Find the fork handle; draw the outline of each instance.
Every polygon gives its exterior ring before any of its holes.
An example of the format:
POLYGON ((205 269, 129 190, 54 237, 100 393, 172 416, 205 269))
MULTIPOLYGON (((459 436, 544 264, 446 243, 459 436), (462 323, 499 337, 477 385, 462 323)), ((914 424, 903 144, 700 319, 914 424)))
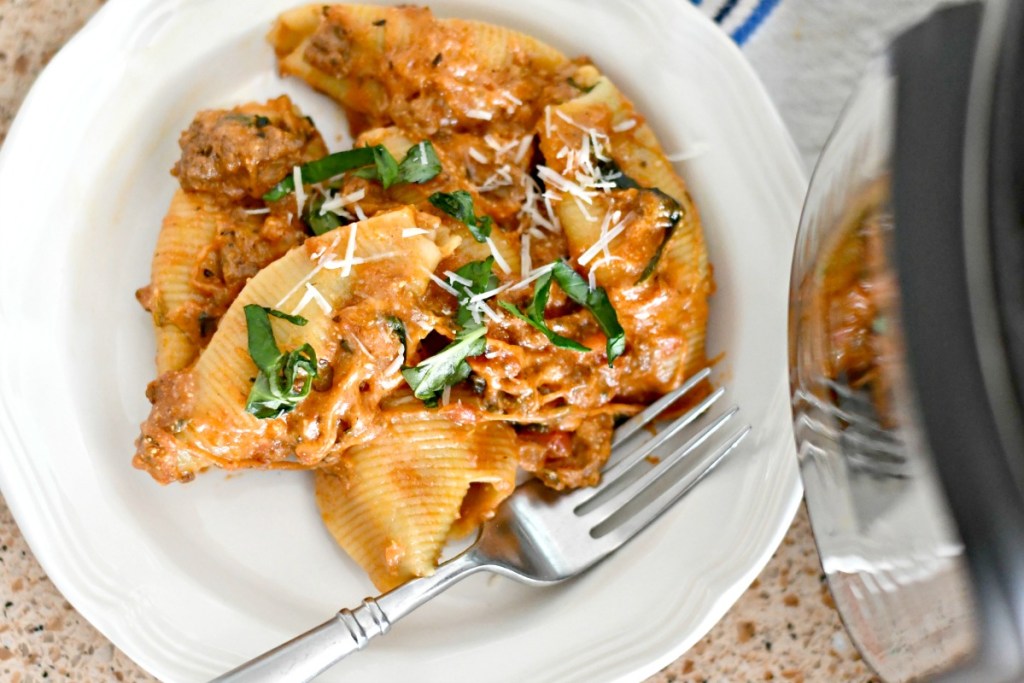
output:
POLYGON ((412 580, 376 598, 367 598, 357 608, 340 610, 334 617, 320 625, 216 678, 210 683, 305 683, 350 654, 364 648, 372 638, 387 632, 394 623, 465 577, 486 567, 470 548, 443 564, 430 576, 412 580))

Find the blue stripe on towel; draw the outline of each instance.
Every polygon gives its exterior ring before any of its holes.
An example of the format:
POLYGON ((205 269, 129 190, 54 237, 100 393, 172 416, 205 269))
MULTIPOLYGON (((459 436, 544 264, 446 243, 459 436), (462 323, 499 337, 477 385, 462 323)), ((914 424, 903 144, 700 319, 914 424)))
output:
POLYGON ((718 11, 713 20, 717 23, 721 23, 729 14, 739 1, 740 0, 727 0, 725 4, 718 11))
POLYGON ((779 3, 779 0, 759 0, 757 5, 746 20, 732 33, 732 37, 737 44, 741 46, 745 43, 779 3))
POLYGON ((731 29, 731 37, 739 46, 745 44, 754 33, 764 22, 781 0, 718 0, 706 3, 702 0, 689 0, 693 5, 700 8, 700 11, 721 26, 736 27, 731 29))

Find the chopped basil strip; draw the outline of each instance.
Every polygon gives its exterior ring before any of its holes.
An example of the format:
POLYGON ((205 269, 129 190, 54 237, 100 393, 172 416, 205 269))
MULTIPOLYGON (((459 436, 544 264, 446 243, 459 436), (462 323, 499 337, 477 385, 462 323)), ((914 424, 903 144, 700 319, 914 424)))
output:
POLYGON ((658 188, 649 188, 641 186, 637 181, 624 173, 614 161, 599 161, 598 166, 598 172, 602 179, 611 182, 619 189, 637 189, 643 191, 655 193, 664 207, 669 224, 664 230, 662 240, 651 259, 649 260, 637 282, 643 282, 653 274, 667 244, 673 235, 684 212, 678 201, 658 188))
POLYGON ((356 175, 363 178, 380 181, 385 189, 395 184, 410 183, 425 183, 440 173, 442 166, 430 141, 424 140, 410 148, 400 164, 396 162, 388 150, 382 146, 378 146, 373 165, 356 171, 356 175))
MULTIPOLYGON (((425 140, 412 146, 400 164, 383 145, 357 148, 332 154, 300 166, 299 170, 303 182, 309 184, 326 181, 353 170, 357 176, 371 180, 379 180, 385 189, 399 183, 424 183, 441 173, 442 166, 430 141, 425 140)), ((341 223, 337 216, 321 215, 318 210, 324 201, 321 197, 318 204, 314 201, 305 217, 307 225, 318 235, 338 227, 341 223)), ((295 191, 294 176, 290 173, 262 197, 267 201, 275 201, 295 191)))
POLYGON ((425 140, 411 147, 399 165, 398 172, 399 182, 410 183, 423 183, 432 179, 441 172, 442 166, 434 148, 429 140, 425 140))
POLYGON ((288 314, 276 309, 265 307, 264 308, 267 314, 287 321, 299 326, 303 326, 309 323, 308 321, 304 316, 288 314))
POLYGON ((271 121, 268 117, 260 115, 256 115, 254 121, 256 128, 262 128, 266 126, 271 124, 271 121))
POLYGON ((474 212, 473 199, 469 192, 461 189, 451 193, 437 192, 429 197, 429 203, 465 224, 475 239, 479 242, 484 243, 490 235, 493 225, 492 219, 488 216, 477 216, 474 212))
POLYGON ((549 298, 552 279, 552 274, 548 272, 539 278, 534 286, 534 296, 525 313, 521 312, 516 306, 508 302, 498 301, 499 306, 516 317, 526 322, 545 335, 554 346, 561 348, 566 348, 582 352, 589 352, 591 349, 573 340, 555 333, 546 323, 544 319, 544 314, 547 302, 549 298))
POLYGON ((498 280, 492 271, 494 260, 493 255, 482 261, 475 261, 467 263, 454 272, 457 276, 470 281, 470 286, 458 281, 452 282, 452 287, 457 291, 461 292, 459 309, 456 314, 456 323, 461 327, 465 327, 475 321, 467 305, 470 297, 498 287, 498 280))
MULTIPOLYGON (((460 292, 460 304, 454 321, 461 329, 451 343, 439 352, 414 367, 403 367, 402 374, 413 391, 415 396, 431 407, 436 406, 438 398, 445 388, 455 385, 469 377, 471 369, 465 358, 482 354, 486 348, 486 325, 475 321, 467 305, 470 297, 497 287, 498 283, 497 277, 492 273, 493 256, 484 260, 469 262, 454 272, 459 278, 470 281, 469 285, 459 281, 452 282, 452 287, 460 292)), ((400 334, 393 325, 392 330, 404 341, 404 325, 400 334)))
POLYGON ((589 311, 595 318, 607 338, 606 351, 610 367, 615 359, 625 351, 625 333, 618 320, 617 315, 604 289, 599 287, 590 291, 587 281, 566 262, 559 260, 550 273, 569 298, 589 311))
POLYGON ((335 229, 344 223, 341 216, 331 211, 327 211, 321 212, 323 204, 327 201, 327 197, 318 193, 314 198, 309 201, 304 212, 303 219, 314 235, 321 235, 335 229))
POLYGON ((483 324, 462 329, 451 343, 436 354, 424 360, 414 367, 404 367, 401 372, 406 381, 413 391, 415 397, 423 401, 429 406, 435 406, 444 389, 464 380, 469 376, 471 369, 465 358, 483 354, 486 349, 486 328, 483 324))
MULTIPOLYGON (((315 183, 329 180, 347 171, 363 167, 374 163, 375 153, 373 147, 362 147, 335 153, 310 162, 299 167, 301 178, 304 183, 315 183)), ((280 199, 295 190, 294 176, 289 174, 262 197, 266 201, 275 201, 280 199)))
POLYGON ((518 309, 515 305, 505 301, 498 301, 499 306, 516 317, 526 322, 545 335, 554 346, 561 348, 566 348, 582 352, 589 352, 591 349, 569 338, 559 335, 549 328, 543 319, 543 313, 550 290, 551 282, 550 274, 547 274, 538 280, 533 301, 525 314, 518 309))
POLYGON ((313 381, 317 376, 317 361, 315 351, 308 343, 284 354, 277 346, 269 316, 273 315, 299 325, 306 325, 306 319, 250 303, 244 309, 247 325, 248 351, 259 371, 248 396, 246 411, 261 419, 276 418, 294 409, 310 392, 313 381))
POLYGON ((355 171, 355 175, 362 178, 373 180, 379 180, 386 190, 398 180, 398 163, 390 152, 382 145, 377 145, 372 148, 374 151, 374 161, 373 165, 355 171))

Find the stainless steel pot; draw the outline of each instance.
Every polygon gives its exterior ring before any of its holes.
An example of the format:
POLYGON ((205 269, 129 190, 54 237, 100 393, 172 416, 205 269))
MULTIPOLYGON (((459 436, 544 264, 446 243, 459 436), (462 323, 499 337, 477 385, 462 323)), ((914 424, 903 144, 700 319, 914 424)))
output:
POLYGON ((938 678, 971 682, 1024 679, 1024 128, 1024 0, 992 0, 942 10, 898 38, 871 68, 848 105, 815 169, 802 216, 791 279, 790 362, 795 434, 813 531, 836 605, 865 660, 888 682, 938 678))

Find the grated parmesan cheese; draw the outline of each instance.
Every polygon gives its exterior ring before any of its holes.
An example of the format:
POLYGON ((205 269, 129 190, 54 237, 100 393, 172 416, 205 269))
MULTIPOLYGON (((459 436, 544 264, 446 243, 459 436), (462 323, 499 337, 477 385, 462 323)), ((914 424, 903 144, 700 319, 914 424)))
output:
POLYGON ((573 196, 589 204, 593 203, 592 199, 596 194, 585 189, 577 183, 566 178, 549 167, 542 165, 537 165, 537 173, 540 178, 557 189, 573 196))
POLYGON ((425 229, 417 227, 411 227, 409 228, 404 228, 401 234, 402 238, 409 238, 414 236, 425 235, 429 234, 429 231, 425 229))
POLYGON ((428 275, 432 281, 445 291, 457 298, 460 298, 460 293, 449 284, 437 276, 433 273, 428 271, 428 275))
POLYGON ((470 118, 481 120, 490 121, 493 117, 492 113, 488 111, 476 109, 471 109, 466 111, 466 116, 470 118))
POLYGON ((517 163, 521 163, 525 157, 526 154, 532 144, 533 138, 533 134, 528 134, 520 140, 518 148, 514 157, 514 161, 517 163))
POLYGON ((347 195, 338 195, 324 202, 320 208, 320 215, 324 215, 327 211, 339 214, 347 214, 348 212, 342 211, 342 207, 348 205, 355 203, 364 198, 366 193, 365 189, 361 188, 347 195))
POLYGON ((504 273, 511 273, 511 268, 496 246, 492 238, 488 235, 486 242, 495 260, 495 262, 501 269, 504 273))
POLYGON ((294 166, 292 171, 295 190, 295 194, 297 209, 297 213, 301 216, 306 197, 304 187, 302 181, 301 166, 294 166))
POLYGON ((469 287, 473 285, 472 281, 457 274, 457 273, 450 271, 444 271, 444 275, 448 278, 449 282, 460 284, 469 287))
POLYGON ((532 262, 530 250, 531 240, 529 233, 527 233, 522 236, 521 243, 521 273, 523 277, 526 277, 532 269, 532 262))
POLYGON ((488 305, 483 301, 479 301, 476 305, 491 321, 496 322, 500 322, 500 316, 488 305))
POLYGON ((400 350, 394 359, 384 371, 385 376, 396 374, 399 372, 405 361, 405 357, 401 350, 400 350))
POLYGON ((612 130, 615 132, 624 132, 629 130, 633 128, 637 125, 637 121, 631 118, 622 121, 612 126, 612 130))
POLYGON ((307 275, 302 278, 287 292, 282 297, 273 307, 280 310, 286 301, 301 287, 312 280, 326 265, 326 256, 336 248, 340 240, 340 232, 336 232, 335 236, 331 244, 319 257, 317 264, 307 275))
POLYGON ((376 358, 370 352, 357 335, 353 335, 353 338, 358 346, 362 352, 372 360, 376 362, 376 358))
POLYGON ((356 236, 358 223, 354 223, 349 225, 349 235, 342 267, 342 276, 346 277, 351 274, 352 264, 352 260, 355 256, 356 242, 356 236))
POLYGON ((579 256, 578 263, 582 266, 584 266, 605 249, 610 243, 616 237, 624 231, 628 222, 632 219, 634 214, 631 212, 612 228, 605 233, 590 247, 579 256))
POLYGON ((310 282, 305 282, 306 291, 295 308, 294 308, 290 315, 298 315, 311 301, 316 302, 324 315, 328 315, 332 313, 333 309, 327 300, 315 286, 310 282))
POLYGON ((474 147, 470 147, 468 151, 468 155, 475 161, 481 164, 487 164, 491 162, 488 159, 474 147))

